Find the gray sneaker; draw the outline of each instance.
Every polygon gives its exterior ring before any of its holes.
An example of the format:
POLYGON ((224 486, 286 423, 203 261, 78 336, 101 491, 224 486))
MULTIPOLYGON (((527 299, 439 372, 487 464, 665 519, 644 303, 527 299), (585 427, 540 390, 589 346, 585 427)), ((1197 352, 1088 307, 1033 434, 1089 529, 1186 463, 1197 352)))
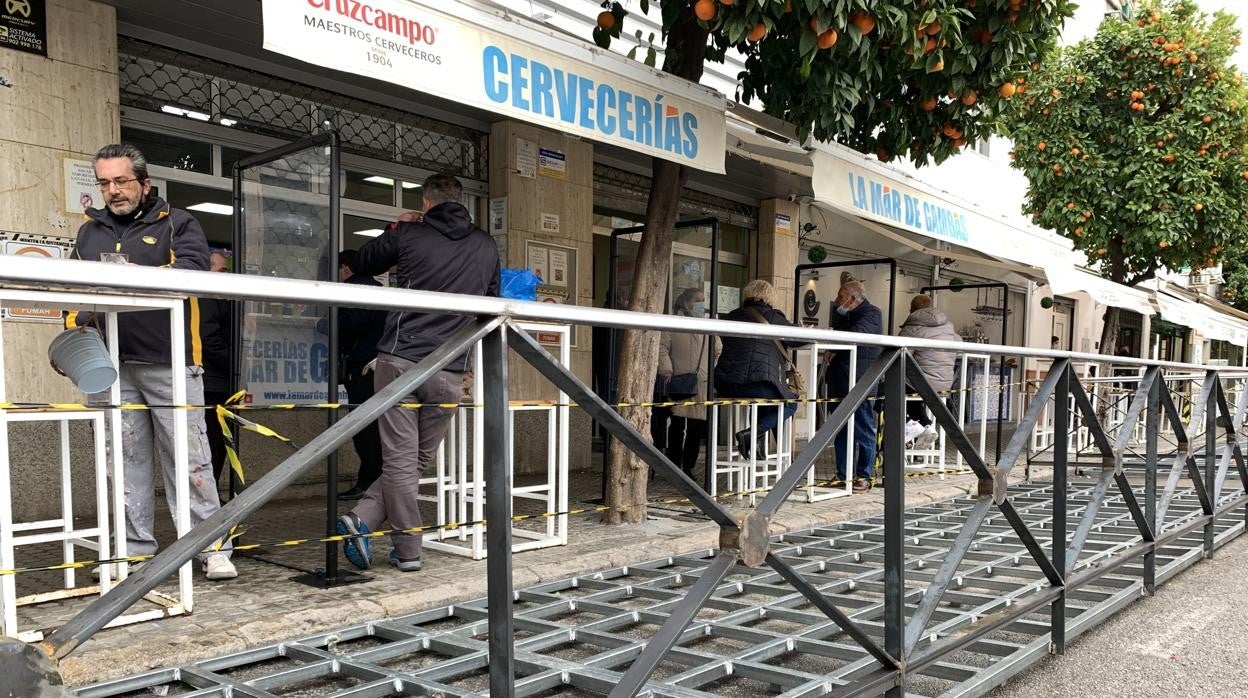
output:
POLYGON ((390 565, 402 572, 409 572, 420 571, 422 568, 422 562, 420 558, 409 560, 403 560, 399 558, 397 549, 392 549, 390 553, 389 560, 390 565))

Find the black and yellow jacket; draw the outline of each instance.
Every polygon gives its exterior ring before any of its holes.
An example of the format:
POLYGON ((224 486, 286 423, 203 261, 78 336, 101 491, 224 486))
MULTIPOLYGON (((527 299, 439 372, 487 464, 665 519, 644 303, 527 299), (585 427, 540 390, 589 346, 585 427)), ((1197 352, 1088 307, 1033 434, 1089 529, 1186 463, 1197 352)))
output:
MULTIPOLYGON (((174 208, 158 196, 150 196, 144 202, 137 217, 116 217, 106 209, 87 209, 85 222, 80 228, 70 257, 99 262, 101 253, 118 252, 127 254, 130 262, 141 265, 207 271, 209 262, 209 250, 204 232, 194 217, 186 211, 174 208)), ((170 323, 168 311, 121 312, 118 316, 119 357, 122 362, 166 364, 170 362, 170 323)), ((185 306, 187 365, 203 365, 198 298, 189 297, 185 306)), ((102 319, 86 313, 71 312, 66 319, 67 328, 92 324, 103 330, 102 319)))

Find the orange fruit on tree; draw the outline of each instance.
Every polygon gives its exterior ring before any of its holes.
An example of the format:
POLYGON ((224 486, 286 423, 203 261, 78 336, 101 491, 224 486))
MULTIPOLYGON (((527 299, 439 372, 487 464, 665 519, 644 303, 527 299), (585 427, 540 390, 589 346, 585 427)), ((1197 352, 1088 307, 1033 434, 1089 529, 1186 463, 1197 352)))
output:
POLYGON ((859 31, 864 36, 870 34, 874 29, 876 25, 876 20, 868 13, 864 11, 858 11, 851 18, 851 22, 859 31))
POLYGON ((735 0, 719 0, 720 3, 726 6, 730 6, 734 4, 735 0))
POLYGON ((1202 118, 1202 122, 1206 124, 1212 123, 1213 119, 1211 116, 1207 115, 1202 118))
POLYGON ((819 49, 831 49, 837 42, 839 36, 836 30, 830 28, 819 34, 817 41, 817 45, 819 49))
POLYGON ((717 13, 717 8, 713 0, 697 0, 694 8, 695 14, 699 20, 707 22, 712 21, 715 17, 717 13))
POLYGON ((1075 227, 1074 232, 1075 236, 1079 237, 1083 237, 1084 232, 1082 227, 1075 227))
POLYGON ((602 29, 608 31, 614 27, 616 22, 614 14, 612 12, 604 10, 597 15, 597 26, 602 29))
POLYGON ((762 39, 767 33, 767 29, 766 25, 762 23, 757 23, 747 36, 747 40, 751 42, 756 42, 762 39))
POLYGON ((1080 150, 1076 147, 1071 149, 1071 155, 1077 156, 1080 154, 1080 150))
POLYGON ((943 71, 944 66, 943 59, 939 59, 930 70, 930 72, 939 72, 943 71))
POLYGON ((961 97, 961 101, 965 106, 970 106, 976 103, 977 99, 977 94, 975 90, 970 90, 965 94, 961 97))
POLYGON ((932 36, 940 33, 942 28, 939 22, 933 22, 926 26, 924 31, 927 35, 932 36))
POLYGON ((1145 95, 1142 91, 1136 90, 1131 92, 1131 96, 1132 100, 1142 100, 1145 95))
POLYGON ((999 93, 1002 97, 1008 99, 1012 97, 1016 94, 1017 90, 1013 82, 1006 82, 1000 86, 999 93))
POLYGON ((1038 150, 1042 152, 1045 151, 1047 147, 1047 143, 1044 141, 1040 141, 1036 146, 1038 150))
POLYGON ((1073 202, 1069 202, 1065 205, 1068 210, 1072 210, 1075 208, 1075 204, 1073 202))
POLYGON ((946 137, 953 138, 957 137, 953 134, 957 133, 957 128, 952 123, 946 122, 942 127, 942 132, 946 137))
POLYGON ((933 51, 937 48, 937 43, 936 39, 932 38, 928 38, 924 45, 924 49, 925 53, 929 53, 933 51))
POLYGON ((1193 209, 1198 212, 1202 210, 1203 210, 1203 204, 1198 202, 1194 204, 1193 209))
POLYGON ((920 102, 920 106, 923 111, 930 112, 936 108, 937 104, 937 99, 934 97, 928 97, 920 102))
POLYGON ((1159 243, 1159 247, 1162 249, 1166 249, 1170 246, 1168 241, 1162 239, 1159 243))

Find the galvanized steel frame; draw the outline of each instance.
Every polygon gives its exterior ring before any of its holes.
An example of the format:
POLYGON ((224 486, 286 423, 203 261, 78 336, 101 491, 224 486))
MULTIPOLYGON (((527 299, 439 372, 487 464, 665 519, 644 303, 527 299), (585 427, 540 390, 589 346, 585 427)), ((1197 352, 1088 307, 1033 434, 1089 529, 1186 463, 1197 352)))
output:
MULTIPOLYGON (((721 527, 721 547, 681 600, 674 599, 657 635, 624 651, 630 666, 606 685, 616 697, 660 687, 647 681, 662 661, 686 652, 678 646, 691 633, 689 626, 737 569, 767 566, 809 602, 870 661, 837 683, 834 694, 905 694, 909 680, 946 663, 950 655, 982 643, 988 634, 1022 623, 1041 608, 1051 612, 1044 631, 1059 652, 1072 629, 1064 626, 1070 600, 1141 558, 1144 589, 1156 584, 1158 556, 1197 528, 1202 529, 1204 554, 1212 555, 1222 533, 1242 531, 1242 522, 1227 523, 1226 515, 1248 503, 1248 491, 1220 497, 1232 463, 1248 489, 1240 434, 1246 405, 1242 396, 1232 415, 1217 370, 1206 370, 1201 393, 1186 424, 1157 378, 1165 362, 1134 362, 1147 368, 1118 437, 1120 442, 1144 413, 1152 426, 1161 408, 1181 439, 1164 493, 1156 495, 1156 430, 1151 430, 1143 463, 1125 461, 1122 443, 1110 442, 1069 362, 1080 355, 1008 348, 1009 352, 1057 359, 996 465, 986 464, 912 360, 910 351, 920 346, 956 351, 956 345, 874 337, 861 339, 885 348, 756 509, 744 514, 731 513, 684 474, 616 412, 525 333, 512 327, 509 321, 566 315, 567 321, 742 334, 736 323, 708 321, 667 328, 663 319, 636 320, 634 314, 578 309, 512 309, 489 299, 464 299, 456 312, 486 314, 394 384, 322 434, 45 641, 46 653, 61 658, 202 548, 277 492, 297 475, 395 403, 478 339, 485 339, 486 415, 489 520, 507 519, 510 499, 506 417, 508 349, 517 352, 721 527), (885 499, 881 530, 882 600, 868 624, 860 613, 845 611, 816 580, 824 565, 797 564, 771 548, 766 536, 770 520, 862 401, 873 398, 878 386, 883 388, 886 436, 884 450, 885 499), (980 480, 966 519, 919 598, 906 584, 907 572, 926 582, 906 560, 908 533, 904 499, 902 414, 907 386, 916 390, 980 480), (1061 514, 1074 504, 1083 508, 1074 536, 1066 536, 1064 516, 1053 522, 1050 553, 1036 536, 1007 479, 1048 399, 1056 400, 1058 420, 1070 418, 1064 406, 1071 395, 1101 454, 1101 472, 1085 501, 1072 499, 1067 487, 1051 486, 1045 505, 1061 514), (1015 563, 1033 565, 1042 578, 1026 588, 1027 596, 997 599, 952 628, 928 627, 942 613, 939 598, 955 593, 980 531, 996 521, 994 506, 1027 555, 1013 554, 1015 563), (1102 516, 1120 499, 1123 512, 1114 511, 1113 526, 1130 521, 1131 540, 1092 552, 1097 564, 1081 559, 1102 516), (1145 503, 1142 508, 1125 469, 1143 467, 1145 503), (1187 510, 1188 492, 1177 487, 1186 471, 1200 510, 1187 510), (1193 442, 1204 424, 1204 473, 1193 442), (1219 425, 1226 441, 1221 465, 1215 461, 1219 425), (907 604, 917 604, 919 610, 907 621, 907 604)), ((491 696, 511 696, 523 684, 515 646, 509 527, 488 527, 489 563, 488 657, 491 696)), ((848 340, 844 333, 816 332, 799 328, 750 328, 751 335, 848 340)), ((1055 482, 1062 483, 1069 463, 1069 429, 1057 429, 1055 449, 1055 482)), ((41 266, 33 261, 13 268, 0 262, 0 278, 25 279, 41 266)), ((130 285, 139 289, 153 282, 142 269, 127 272, 130 285)), ((291 282, 275 282, 283 294, 320 292, 291 282)), ((407 307, 436 304, 440 294, 415 294, 407 307)), ((241 283, 232 295, 245 298, 261 294, 241 283)), ((369 306, 389 303, 389 293, 379 289, 369 306)), ((199 278, 188 274, 186 292, 196 292, 199 278)))

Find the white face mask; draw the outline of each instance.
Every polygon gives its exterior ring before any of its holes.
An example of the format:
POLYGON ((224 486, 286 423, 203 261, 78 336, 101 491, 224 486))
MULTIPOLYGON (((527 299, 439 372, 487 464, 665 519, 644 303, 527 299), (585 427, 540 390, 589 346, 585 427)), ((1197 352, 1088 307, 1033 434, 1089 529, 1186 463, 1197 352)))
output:
POLYGON ((689 312, 692 317, 704 317, 706 310, 704 302, 696 302, 691 305, 689 312))

